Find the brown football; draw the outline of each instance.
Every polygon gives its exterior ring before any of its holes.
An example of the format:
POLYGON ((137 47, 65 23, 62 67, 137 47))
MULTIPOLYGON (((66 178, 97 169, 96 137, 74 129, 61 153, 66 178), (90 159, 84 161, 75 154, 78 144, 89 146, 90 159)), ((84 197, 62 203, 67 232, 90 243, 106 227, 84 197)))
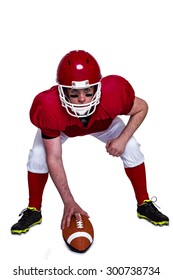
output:
POLYGON ((65 227, 62 231, 62 233, 64 240, 69 248, 74 251, 77 252, 82 253, 89 249, 89 248, 93 242, 94 236, 94 232, 93 227, 90 221, 86 216, 82 215, 80 215, 80 220, 77 220, 75 216, 72 216, 70 225, 69 227, 65 227))

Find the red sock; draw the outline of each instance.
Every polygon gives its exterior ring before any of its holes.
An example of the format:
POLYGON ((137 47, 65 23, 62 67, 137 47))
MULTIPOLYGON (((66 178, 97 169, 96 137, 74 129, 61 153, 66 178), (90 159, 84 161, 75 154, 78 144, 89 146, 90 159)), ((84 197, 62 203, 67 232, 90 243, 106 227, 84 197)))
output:
POLYGON ((44 188, 46 184, 48 177, 48 173, 41 174, 37 173, 33 173, 29 171, 28 172, 28 179, 29 197, 29 207, 34 207, 38 210, 40 211, 42 202, 42 197, 44 188))
POLYGON ((146 174, 145 169, 145 165, 143 162, 142 164, 135 167, 129 168, 125 168, 125 171, 133 186, 136 197, 138 204, 142 204, 144 200, 145 200, 149 199, 147 191, 146 174))

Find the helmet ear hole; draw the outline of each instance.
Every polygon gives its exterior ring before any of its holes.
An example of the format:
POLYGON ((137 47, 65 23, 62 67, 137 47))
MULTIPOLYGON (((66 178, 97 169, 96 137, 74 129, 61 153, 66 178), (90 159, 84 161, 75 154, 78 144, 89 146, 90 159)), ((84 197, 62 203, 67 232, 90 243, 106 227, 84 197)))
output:
POLYGON ((94 85, 94 95, 97 91, 98 85, 94 85))
POLYGON ((67 88, 66 87, 62 87, 63 90, 66 95, 67 95, 67 88))
POLYGON ((62 87, 62 91, 63 89, 65 99, 69 101, 69 97, 68 92, 66 87, 62 87))

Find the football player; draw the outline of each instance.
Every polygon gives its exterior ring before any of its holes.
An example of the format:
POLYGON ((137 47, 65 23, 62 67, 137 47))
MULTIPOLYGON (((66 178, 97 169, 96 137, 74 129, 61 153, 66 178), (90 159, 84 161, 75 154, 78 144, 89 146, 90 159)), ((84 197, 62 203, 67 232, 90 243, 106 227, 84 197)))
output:
POLYGON ((113 75, 102 77, 99 65, 95 58, 90 54, 82 50, 74 50, 65 55, 61 60, 57 69, 57 84, 45 91, 40 93, 34 98, 30 111, 30 117, 31 121, 38 129, 34 142, 33 147, 30 151, 27 164, 28 170, 29 202, 27 208, 22 211, 20 220, 11 227, 11 233, 18 234, 24 233, 29 230, 31 226, 41 223, 42 219, 41 210, 43 192, 48 178, 49 173, 61 197, 64 204, 64 211, 61 223, 61 227, 69 226, 72 215, 75 215, 77 219, 79 214, 88 215, 75 200, 70 189, 63 163, 62 154, 62 144, 70 137, 90 135, 105 143, 106 152, 113 157, 120 157, 123 162, 125 173, 130 180, 133 187, 137 202, 137 213, 138 217, 146 219, 155 225, 168 225, 169 221, 168 217, 160 212, 148 195, 144 157, 136 140, 133 135, 145 118, 148 110, 147 103, 140 98, 135 96, 134 90, 129 82, 121 76, 113 75), (126 126, 119 115, 128 115, 129 118, 126 126))

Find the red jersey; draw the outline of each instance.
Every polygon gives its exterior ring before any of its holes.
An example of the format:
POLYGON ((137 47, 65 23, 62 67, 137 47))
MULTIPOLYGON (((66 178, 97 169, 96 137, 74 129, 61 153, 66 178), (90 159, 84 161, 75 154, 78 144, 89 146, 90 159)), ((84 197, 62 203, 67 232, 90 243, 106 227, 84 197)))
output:
POLYGON ((115 75, 110 75, 102 78, 101 83, 101 94, 100 103, 97 105, 96 110, 90 117, 87 127, 86 128, 79 118, 71 116, 61 104, 58 91, 58 85, 54 86, 48 90, 40 93, 36 96, 31 107, 30 112, 30 118, 32 123, 37 127, 41 129, 43 135, 49 138, 54 138, 59 136, 61 131, 65 133, 69 137, 81 136, 105 130, 109 127, 113 120, 119 115, 125 115, 129 113, 133 105, 134 100, 135 96, 134 91, 132 87, 127 80, 119 76, 115 75))

